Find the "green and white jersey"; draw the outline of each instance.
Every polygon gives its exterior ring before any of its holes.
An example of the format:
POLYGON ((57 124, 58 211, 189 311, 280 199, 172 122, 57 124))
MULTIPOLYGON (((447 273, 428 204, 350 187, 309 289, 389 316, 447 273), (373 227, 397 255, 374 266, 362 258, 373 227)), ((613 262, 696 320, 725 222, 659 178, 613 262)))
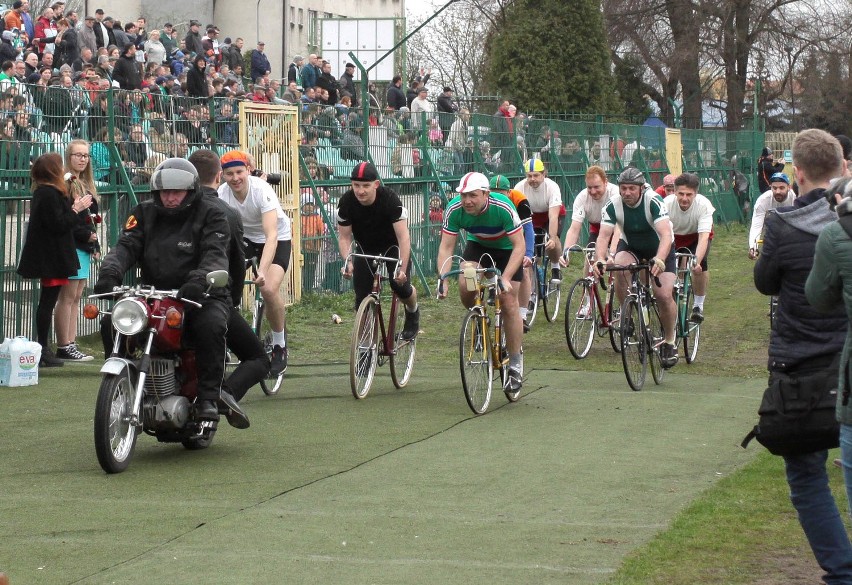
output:
POLYGON ((523 229, 514 204, 504 195, 496 193, 491 193, 480 215, 470 215, 462 208, 460 195, 453 198, 446 207, 442 229, 444 233, 457 236, 462 229, 468 233, 467 240, 477 242, 485 247, 511 250, 513 246, 509 236, 523 229))
POLYGON ((613 197, 603 211, 601 220, 602 224, 619 227, 621 231, 621 238, 627 245, 628 249, 637 253, 641 256, 649 258, 655 254, 659 246, 660 240, 656 227, 658 223, 664 221, 670 223, 666 207, 661 197, 651 190, 647 188, 635 207, 631 207, 625 204, 620 194, 613 197))

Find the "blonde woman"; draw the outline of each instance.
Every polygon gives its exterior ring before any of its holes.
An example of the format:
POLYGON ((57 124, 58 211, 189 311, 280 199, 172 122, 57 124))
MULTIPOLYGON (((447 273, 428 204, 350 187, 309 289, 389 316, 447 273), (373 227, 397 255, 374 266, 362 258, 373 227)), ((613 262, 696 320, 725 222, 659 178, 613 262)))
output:
POLYGON ((92 202, 90 206, 77 214, 77 220, 73 230, 75 246, 80 268, 76 274, 69 277, 68 283, 62 286, 55 312, 54 321, 57 343, 56 357, 67 362, 76 362, 91 361, 93 356, 81 352, 76 343, 77 329, 80 301, 89 275, 91 260, 99 257, 100 249, 96 231, 101 218, 98 212, 97 193, 92 168, 88 141, 78 139, 70 142, 65 153, 65 180, 72 202, 90 195, 92 202))

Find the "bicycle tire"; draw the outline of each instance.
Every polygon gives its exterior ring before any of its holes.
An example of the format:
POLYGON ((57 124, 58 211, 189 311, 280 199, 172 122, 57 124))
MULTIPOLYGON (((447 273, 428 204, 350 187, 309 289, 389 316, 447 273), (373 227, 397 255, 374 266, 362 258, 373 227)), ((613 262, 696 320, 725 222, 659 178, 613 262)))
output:
MULTIPOLYGON (((500 363, 497 367, 501 386, 506 397, 509 402, 516 402, 521 398, 521 393, 510 393, 505 390, 506 378, 508 374, 509 361, 509 357, 506 339, 506 334, 505 325, 501 323, 500 344, 498 348, 498 354, 500 357, 500 363)), ((521 375, 523 378, 523 348, 521 348, 521 375)))
POLYGON ((405 309, 403 304, 395 297, 394 303, 396 303, 396 316, 394 326, 394 338, 392 354, 389 359, 390 374, 395 387, 399 389, 403 388, 408 382, 412 373, 416 350, 416 337, 410 340, 406 340, 402 338, 402 334, 405 318, 405 309))
POLYGON ((549 276, 551 266, 549 258, 545 257, 543 264, 543 270, 545 281, 543 284, 544 293, 542 301, 545 317, 548 322, 554 322, 558 316, 561 299, 561 281, 558 283, 553 283, 549 276))
POLYGON ((527 326, 531 328, 536 317, 540 298, 539 293, 540 289, 538 268, 536 263, 533 263, 531 267, 527 269, 530 280, 531 293, 528 305, 528 309, 526 321, 527 326))
POLYGON ((686 319, 682 325, 685 334, 683 338, 683 345, 686 362, 690 364, 696 361, 700 338, 700 324, 690 321, 689 316, 689 312, 694 302, 694 294, 690 286, 686 298, 686 310, 680 314, 686 319))
POLYGON ((665 368, 663 368, 660 346, 665 340, 664 334, 658 308, 656 303, 651 303, 648 310, 649 322, 646 326, 646 340, 651 371, 654 382, 658 385, 662 383, 665 373, 665 368))
POLYGON ((569 350, 576 360, 582 359, 587 356, 591 348, 595 334, 596 312, 597 308, 592 291, 592 285, 584 277, 574 282, 569 292, 565 307, 564 326, 566 339, 569 350))
POLYGON ((459 341, 459 361, 462 384, 465 398, 470 409, 477 415, 487 412, 491 397, 493 380, 491 341, 488 334, 485 316, 474 310, 470 310, 463 318, 459 341))
POLYGON ((372 383, 377 366, 378 356, 378 326, 377 299, 370 294, 361 303, 356 314, 350 349, 350 384, 353 396, 358 399, 366 398, 372 383))
MULTIPOLYGON (((621 306, 614 290, 610 294, 606 307, 607 315, 607 320, 609 324, 609 337, 611 346, 616 353, 621 353, 621 332, 620 328, 621 320, 621 306)), ((610 286, 615 286, 611 281, 610 286)))
MULTIPOLYGON (((252 330, 263 345, 267 356, 271 359, 272 346, 271 341, 271 332, 266 337, 262 336, 262 326, 264 310, 264 303, 262 298, 255 298, 252 310, 252 322, 251 326, 252 330)), ((276 394, 280 385, 280 378, 283 376, 279 376, 276 384, 270 385, 266 382, 271 378, 262 379, 259 384, 264 394, 268 396, 276 394)))
POLYGON ((640 391, 644 385, 647 369, 647 349, 645 345, 644 324, 638 304, 635 298, 627 298, 622 306, 621 317, 621 334, 622 348, 621 355, 623 367, 628 384, 635 391, 640 391))

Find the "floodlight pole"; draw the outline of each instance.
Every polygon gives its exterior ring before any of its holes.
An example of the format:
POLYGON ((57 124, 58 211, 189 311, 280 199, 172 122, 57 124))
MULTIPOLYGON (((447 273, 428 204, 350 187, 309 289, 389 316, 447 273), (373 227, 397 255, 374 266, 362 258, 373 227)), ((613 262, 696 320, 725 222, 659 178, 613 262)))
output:
POLYGON ((392 54, 411 37, 422 29, 427 24, 452 4, 460 0, 449 0, 443 6, 411 32, 407 34, 393 47, 380 57, 370 67, 365 68, 352 51, 347 54, 359 70, 361 74, 361 93, 363 118, 365 126, 364 127, 367 131, 363 133, 362 139, 367 150, 369 147, 369 111, 370 107, 368 85, 368 73, 387 57, 392 54))

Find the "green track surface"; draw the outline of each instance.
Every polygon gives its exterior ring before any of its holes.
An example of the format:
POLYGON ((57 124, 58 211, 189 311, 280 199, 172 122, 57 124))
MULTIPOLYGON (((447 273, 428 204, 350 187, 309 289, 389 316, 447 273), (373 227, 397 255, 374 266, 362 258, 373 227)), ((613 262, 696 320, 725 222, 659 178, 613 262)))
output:
POLYGON ((94 364, 42 371, 38 387, 0 389, 0 570, 8 572, 12 585, 139 583, 219 584, 270 583, 436 584, 601 583, 611 578, 626 556, 668 528, 677 514, 706 489, 751 461, 760 449, 741 450, 739 440, 754 422, 764 380, 691 375, 682 360, 659 387, 649 380, 642 392, 630 392, 621 372, 568 371, 584 365, 565 357, 565 369, 528 370, 522 400, 509 405, 498 389, 489 414, 473 418, 465 404, 455 363, 442 368, 422 358, 422 342, 412 380, 405 390, 394 390, 386 367, 380 368, 368 399, 356 402, 348 392, 348 364, 291 364, 281 394, 269 399, 254 388, 244 400, 252 428, 241 432, 222 424, 210 450, 195 452, 142 435, 128 471, 108 477, 96 463, 91 423, 100 374, 94 364))

